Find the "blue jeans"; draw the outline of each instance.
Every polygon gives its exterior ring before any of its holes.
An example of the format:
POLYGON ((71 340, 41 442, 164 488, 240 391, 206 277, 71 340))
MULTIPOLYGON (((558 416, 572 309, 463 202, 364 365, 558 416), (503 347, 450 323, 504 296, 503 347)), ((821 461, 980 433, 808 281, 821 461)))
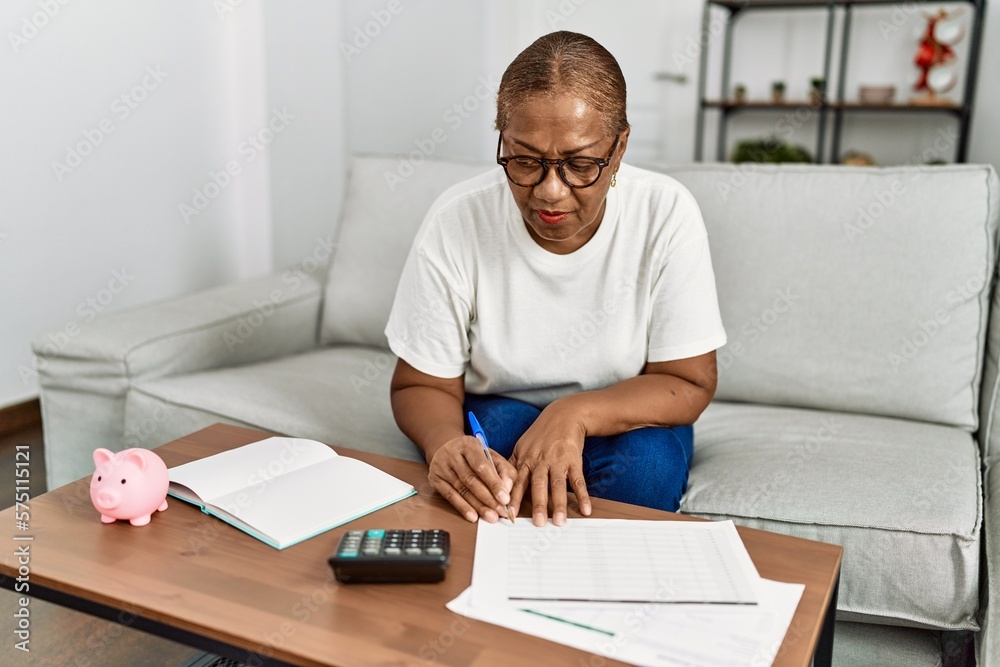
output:
MULTIPOLYGON (((686 425, 673 427, 646 427, 611 436, 587 436, 584 443, 583 470, 588 491, 591 496, 676 512, 687 485, 688 473, 693 451, 693 427, 686 425)), ((541 410, 523 401, 497 395, 466 394, 464 408, 466 434, 471 434, 467 413, 472 410, 483 429, 491 448, 506 458, 510 457, 518 440, 540 414, 541 410)))

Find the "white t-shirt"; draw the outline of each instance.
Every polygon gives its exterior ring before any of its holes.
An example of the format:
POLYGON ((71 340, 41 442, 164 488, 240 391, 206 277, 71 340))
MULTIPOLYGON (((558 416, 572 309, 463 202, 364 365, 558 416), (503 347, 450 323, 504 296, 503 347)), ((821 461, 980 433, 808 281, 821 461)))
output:
POLYGON ((451 187, 433 204, 416 236, 401 277, 385 332, 392 351, 419 371, 441 378, 465 377, 465 391, 477 394, 499 394, 523 400, 540 408, 563 395, 606 387, 641 373, 645 363, 693 357, 722 347, 727 340, 720 316, 707 236, 701 214, 691 194, 673 178, 622 164, 617 176, 617 185, 609 191, 605 213, 599 228, 584 246, 562 256, 545 250, 531 238, 508 186, 504 172, 500 168, 451 187))

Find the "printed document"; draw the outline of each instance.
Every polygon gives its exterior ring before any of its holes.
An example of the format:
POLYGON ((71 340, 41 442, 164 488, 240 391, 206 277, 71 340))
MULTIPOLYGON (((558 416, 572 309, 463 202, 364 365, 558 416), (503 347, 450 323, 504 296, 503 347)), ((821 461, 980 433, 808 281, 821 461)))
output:
POLYGON ((724 667, 739 664, 770 665, 787 631, 805 586, 761 579, 732 522, 644 521, 595 519, 568 519, 565 526, 534 527, 529 519, 519 519, 513 524, 505 519, 495 524, 479 521, 472 585, 446 606, 453 612, 587 651, 591 654, 641 665, 674 665, 724 667), (593 581, 598 575, 607 577, 603 583, 593 581))
POLYGON ((756 604, 756 596, 750 582, 756 570, 747 571, 738 559, 739 550, 745 550, 732 522, 651 521, 606 519, 569 519, 564 526, 534 527, 529 518, 519 519, 514 523, 479 524, 472 582, 477 605, 511 602, 530 602, 534 605, 576 603, 673 603, 756 604))

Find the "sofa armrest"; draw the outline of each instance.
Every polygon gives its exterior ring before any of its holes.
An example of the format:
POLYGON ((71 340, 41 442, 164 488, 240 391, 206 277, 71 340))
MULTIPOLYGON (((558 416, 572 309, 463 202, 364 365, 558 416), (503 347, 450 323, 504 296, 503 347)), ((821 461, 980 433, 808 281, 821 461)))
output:
POLYGON ((51 371, 51 364, 60 360, 88 361, 101 364, 110 372, 123 377, 156 377, 243 364, 293 353, 315 347, 323 285, 316 276, 305 279, 286 273, 229 285, 100 316, 78 326, 76 336, 62 332, 39 337, 31 347, 39 358, 38 369, 41 382, 62 380, 51 371))
POLYGON ((1000 667, 1000 461, 994 460, 992 466, 988 461, 985 466, 983 487, 984 497, 984 527, 985 575, 981 583, 980 620, 981 630, 976 637, 977 663, 980 667, 1000 667))
MULTIPOLYGON (((991 297, 980 395, 978 439, 983 467, 983 541, 984 547, 983 570, 980 581, 980 631, 976 638, 977 664, 981 667, 1000 667, 1000 286, 997 281, 998 273, 997 250, 994 246, 992 271, 986 288, 991 290, 991 297)), ((993 210, 1000 208, 994 188, 994 193, 989 204, 993 210)))
POLYGON ((133 381, 245 364, 302 352, 315 347, 323 293, 322 276, 304 276, 285 272, 100 316, 73 328, 40 337, 32 346, 36 356, 46 450, 46 465, 49 489, 73 481, 92 468, 91 453, 97 446, 117 450, 131 446, 125 433, 125 397, 133 381))
POLYGON ((979 427, 977 431, 977 437, 984 466, 991 460, 1000 460, 1000 291, 997 284, 997 267, 995 263, 987 288, 991 290, 991 297, 986 332, 986 342, 979 399, 979 427))

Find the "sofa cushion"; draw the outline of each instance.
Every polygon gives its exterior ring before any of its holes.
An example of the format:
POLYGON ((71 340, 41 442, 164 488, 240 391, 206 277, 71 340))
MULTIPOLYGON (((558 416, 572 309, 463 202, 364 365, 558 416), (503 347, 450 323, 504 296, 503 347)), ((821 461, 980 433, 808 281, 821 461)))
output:
POLYGON ((691 190, 701 208, 708 229, 722 315, 730 341, 719 353, 720 378, 717 398, 900 417, 958 426, 971 431, 978 427, 977 405, 998 221, 996 173, 988 166, 903 167, 887 168, 801 165, 715 165, 661 167, 691 190))
POLYGON ((389 385, 396 358, 386 350, 362 346, 334 346, 265 362, 204 372, 135 382, 126 399, 126 444, 130 446, 156 446, 213 423, 223 421, 404 459, 423 461, 422 456, 412 442, 396 427, 388 399, 389 385))
POLYGON ((500 169, 496 164, 428 159, 409 169, 402 169, 400 156, 360 156, 352 159, 337 243, 336 254, 329 272, 320 335, 321 344, 355 343, 388 347, 384 331, 405 260, 417 231, 432 203, 448 187, 491 169, 500 169))
MULTIPOLYGON (((876 666, 881 667, 942 667, 942 649, 940 633, 909 628, 837 621, 835 627, 835 638, 833 644, 833 665, 840 667, 876 666)), ((795 631, 794 625, 789 632, 795 631)))
POLYGON ((838 609, 842 618, 945 629, 976 629, 980 554, 981 494, 978 448, 972 436, 961 429, 888 418, 801 409, 714 402, 695 425, 695 446, 688 491, 682 500, 681 511, 713 519, 730 518, 743 525, 841 545, 844 549, 838 609))

